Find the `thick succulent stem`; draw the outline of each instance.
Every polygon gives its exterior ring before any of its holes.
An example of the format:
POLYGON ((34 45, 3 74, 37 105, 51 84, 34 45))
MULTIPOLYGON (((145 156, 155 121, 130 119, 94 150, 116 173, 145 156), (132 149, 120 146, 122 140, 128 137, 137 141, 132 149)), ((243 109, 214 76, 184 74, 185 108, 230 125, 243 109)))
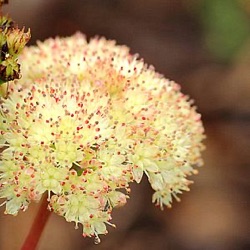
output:
POLYGON ((47 195, 43 197, 42 202, 39 209, 31 228, 29 233, 26 238, 22 247, 21 250, 35 250, 39 242, 39 240, 41 236, 49 217, 51 213, 48 209, 48 206, 47 195))

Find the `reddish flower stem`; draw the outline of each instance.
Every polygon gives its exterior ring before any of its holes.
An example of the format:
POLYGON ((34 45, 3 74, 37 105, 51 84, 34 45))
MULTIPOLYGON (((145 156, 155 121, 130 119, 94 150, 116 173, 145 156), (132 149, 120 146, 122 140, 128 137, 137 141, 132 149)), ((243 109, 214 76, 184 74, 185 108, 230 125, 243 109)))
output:
POLYGON ((43 197, 42 202, 34 220, 31 228, 28 235, 25 240, 21 249, 22 250, 35 250, 41 236, 44 228, 49 217, 51 213, 47 208, 48 206, 47 195, 43 197))

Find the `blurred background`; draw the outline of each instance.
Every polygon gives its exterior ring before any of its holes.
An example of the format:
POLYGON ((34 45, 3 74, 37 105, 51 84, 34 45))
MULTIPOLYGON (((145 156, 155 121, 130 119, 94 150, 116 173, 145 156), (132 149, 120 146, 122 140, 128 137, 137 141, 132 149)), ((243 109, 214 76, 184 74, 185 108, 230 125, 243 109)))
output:
MULTIPOLYGON (((205 165, 200 170, 198 175, 193 177, 194 183, 191 187, 191 192, 182 194, 180 203, 174 202, 172 209, 166 209, 162 212, 151 203, 152 191, 145 179, 142 185, 132 185, 131 198, 126 206, 114 211, 113 222, 117 225, 117 229, 109 228, 109 235, 101 237, 102 244, 95 246, 92 239, 81 238, 81 230, 75 230, 74 225, 66 222, 63 218, 53 214, 48 223, 39 245, 39 250, 79 250, 83 249, 96 250, 112 249, 131 250, 171 250, 246 250, 250 249, 250 215, 249 211, 250 199, 250 89, 250 0, 70 0, 52 0, 48 1, 36 0, 12 0, 8 6, 4 7, 4 13, 8 13, 21 26, 31 27, 32 35, 31 44, 49 37, 71 35, 78 30, 86 34, 88 38, 97 34, 117 40, 118 44, 127 44, 133 53, 138 53, 149 64, 154 65, 157 71, 180 84, 184 93, 189 95, 194 99, 199 111, 202 115, 207 137, 204 155, 205 165)), ((19 250, 39 206, 32 204, 26 213, 21 213, 16 217, 3 215, 3 207, 0 214, 0 250, 19 250)))

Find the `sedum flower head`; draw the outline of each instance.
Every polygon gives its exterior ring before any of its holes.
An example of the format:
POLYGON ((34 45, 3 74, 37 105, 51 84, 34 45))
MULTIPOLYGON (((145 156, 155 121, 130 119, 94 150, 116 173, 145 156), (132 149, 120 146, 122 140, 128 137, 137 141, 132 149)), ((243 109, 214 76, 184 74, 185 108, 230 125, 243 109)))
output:
POLYGON ((116 45, 114 41, 108 41, 103 38, 95 38, 87 42, 84 36, 79 33, 71 37, 50 39, 33 47, 25 48, 21 58, 23 78, 9 84, 9 99, 1 99, 0 128, 0 141, 2 150, 0 164, 0 197, 5 199, 6 208, 5 213, 16 215, 19 210, 26 210, 31 201, 38 201, 46 191, 49 195, 49 208, 70 222, 83 225, 83 236, 96 236, 107 233, 106 225, 110 225, 112 208, 125 205, 130 190, 128 185, 134 181, 139 183, 145 173, 154 191, 153 201, 163 209, 164 205, 171 206, 172 198, 187 190, 190 182, 186 177, 196 172, 195 168, 202 165, 200 153, 203 147, 201 142, 204 137, 200 116, 196 111, 188 97, 181 93, 179 85, 166 79, 129 52, 128 47, 116 45))

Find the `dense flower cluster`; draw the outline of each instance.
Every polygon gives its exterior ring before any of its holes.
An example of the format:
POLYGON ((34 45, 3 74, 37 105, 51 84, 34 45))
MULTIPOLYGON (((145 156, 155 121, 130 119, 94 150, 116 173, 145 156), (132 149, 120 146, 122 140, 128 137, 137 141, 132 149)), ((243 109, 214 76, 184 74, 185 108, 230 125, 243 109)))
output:
POLYGON ((33 47, 25 49, 22 56, 22 79, 12 82, 9 87, 9 98, 1 100, 0 127, 0 141, 2 150, 0 164, 0 197, 5 199, 6 213, 15 215, 20 210, 25 210, 31 201, 38 201, 45 192, 49 192, 49 209, 64 217, 68 221, 83 224, 83 236, 89 236, 107 233, 106 224, 110 224, 112 208, 125 204, 130 190, 128 185, 135 180, 138 184, 145 173, 154 191, 153 202, 162 207, 171 205, 172 199, 184 190, 188 190, 189 181, 186 176, 196 172, 195 168, 202 165, 200 153, 202 149, 203 129, 199 116, 188 97, 181 93, 179 85, 156 73, 153 68, 146 65, 136 56, 130 54, 128 47, 116 45, 114 41, 108 41, 103 38, 95 38, 87 42, 84 36, 79 33, 71 37, 50 39, 33 47))

